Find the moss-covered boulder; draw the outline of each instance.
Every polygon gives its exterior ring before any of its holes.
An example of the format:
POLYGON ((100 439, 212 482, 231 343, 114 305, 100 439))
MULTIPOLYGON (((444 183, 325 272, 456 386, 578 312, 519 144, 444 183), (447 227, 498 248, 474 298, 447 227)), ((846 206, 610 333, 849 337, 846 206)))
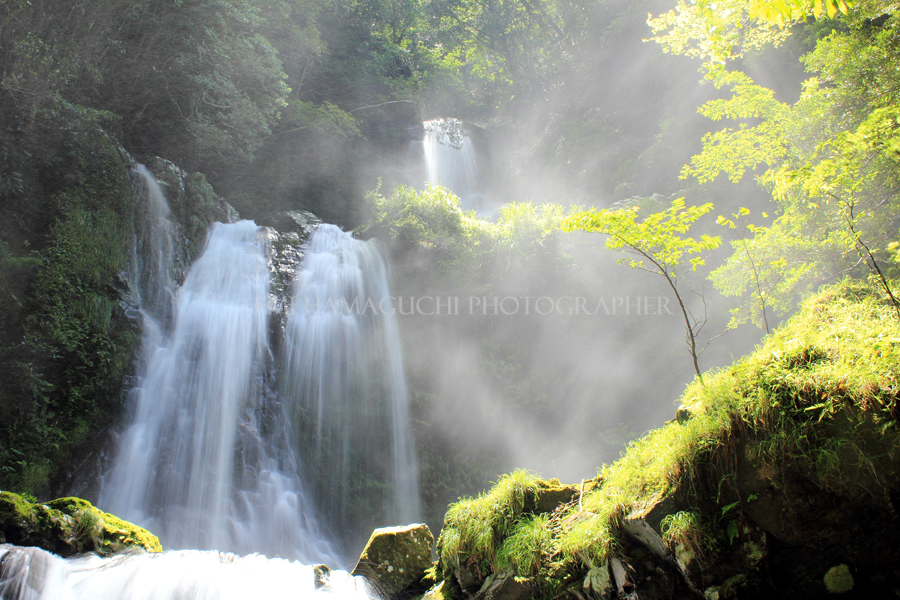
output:
POLYGON ((402 527, 394 527, 375 529, 351 574, 365 577, 371 582, 387 597, 395 596, 408 587, 420 581, 432 565, 431 550, 434 540, 431 530, 424 524, 415 524, 402 527))
POLYGON ((85 500, 78 498, 61 498, 45 503, 33 503, 16 494, 0 491, 0 543, 9 543, 22 546, 36 546, 64 557, 87 552, 108 555, 136 547, 151 552, 162 551, 158 538, 146 530, 99 510, 85 500))

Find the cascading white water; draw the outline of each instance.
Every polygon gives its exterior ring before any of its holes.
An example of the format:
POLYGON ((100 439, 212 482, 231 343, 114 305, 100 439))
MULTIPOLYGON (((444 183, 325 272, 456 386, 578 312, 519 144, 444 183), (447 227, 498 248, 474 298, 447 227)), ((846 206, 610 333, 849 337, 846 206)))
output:
POLYGON ((171 333, 151 352, 135 396, 136 407, 133 422, 121 438, 115 463, 102 488, 100 502, 105 509, 155 532, 166 547, 213 549, 245 553, 258 551, 308 561, 337 560, 320 534, 302 493, 292 451, 277 452, 260 434, 255 411, 264 394, 266 367, 269 356, 267 316, 269 284, 265 238, 251 220, 231 224, 213 224, 204 251, 191 268, 182 287, 177 292, 171 333))
POLYGON ((140 179, 142 187, 138 190, 136 209, 140 222, 135 231, 136 240, 133 261, 137 274, 136 288, 139 302, 145 318, 150 317, 157 323, 164 322, 171 318, 171 314, 174 304, 174 294, 176 285, 171 274, 175 264, 176 224, 170 219, 171 212, 161 187, 150 171, 143 164, 137 164, 134 170, 140 179))
POLYGON ((147 169, 138 169, 147 201, 142 224, 136 227, 136 261, 144 331, 144 355, 132 397, 131 422, 118 441, 118 453, 101 487, 100 507, 154 531, 166 548, 219 550, 240 553, 258 552, 310 562, 341 564, 342 558, 318 526, 312 496, 304 493, 301 471, 337 530, 345 526, 346 507, 364 497, 366 506, 383 519, 380 525, 414 522, 419 516, 418 480, 414 449, 409 430, 408 398, 396 319, 390 311, 387 264, 373 244, 358 241, 334 226, 322 225, 312 236, 304 265, 295 283, 294 306, 286 325, 281 396, 276 395, 274 363, 268 339, 270 309, 269 234, 249 221, 212 226, 204 249, 176 293, 173 275, 177 232, 161 189, 147 169), (360 482, 367 482, 380 493, 378 499, 360 482))
POLYGON ((0 599, 11 600, 243 600, 260 597, 269 600, 333 597, 344 600, 366 600, 373 597, 364 581, 340 571, 332 571, 324 577, 317 576, 314 568, 282 559, 268 559, 260 555, 238 556, 211 551, 171 551, 155 554, 142 553, 121 555, 113 558, 102 558, 92 555, 66 560, 39 549, 0 545, 0 599))
POLYGON ((286 404, 291 403, 295 426, 313 435, 305 449, 317 500, 341 526, 347 522, 347 500, 363 501, 371 507, 383 506, 387 522, 411 523, 419 518, 418 478, 414 447, 408 430, 408 399, 397 322, 392 310, 386 263, 374 243, 359 241, 335 226, 325 224, 313 233, 294 291, 293 301, 286 328, 282 389, 286 404), (387 479, 394 484, 386 494, 375 485, 368 489, 365 484, 387 479))
POLYGON ((465 210, 474 210, 482 212, 488 208, 483 197, 479 194, 478 173, 475 153, 471 139, 461 131, 461 122, 451 119, 440 119, 423 123, 424 132, 423 149, 428 182, 432 185, 442 185, 450 190, 460 198, 460 206, 465 210))

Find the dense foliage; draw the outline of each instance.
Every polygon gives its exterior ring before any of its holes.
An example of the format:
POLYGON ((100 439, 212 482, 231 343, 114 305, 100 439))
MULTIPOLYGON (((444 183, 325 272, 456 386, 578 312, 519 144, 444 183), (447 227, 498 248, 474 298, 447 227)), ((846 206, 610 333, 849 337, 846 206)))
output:
MULTIPOLYGON (((731 90, 731 97, 710 101, 700 108, 703 115, 727 126, 704 137, 703 150, 683 169, 683 176, 708 182, 723 173, 736 182, 750 172, 772 196, 778 209, 770 225, 743 229, 731 258, 711 276, 723 293, 737 295, 749 290, 742 313, 764 324, 766 307, 783 313, 794 306, 797 294, 815 284, 867 268, 891 298, 895 298, 888 277, 895 272, 891 264, 897 239, 897 181, 900 171, 897 156, 897 116, 900 105, 896 78, 898 12, 895 3, 861 1, 855 4, 844 19, 818 21, 813 27, 815 48, 801 59, 810 77, 804 83, 798 102, 780 102, 773 91, 755 83, 749 75, 734 66, 735 59, 761 43, 782 43, 808 13, 804 10, 791 15, 792 30, 772 18, 746 23, 754 3, 736 2, 732 10, 714 13, 680 3, 677 9, 652 22, 655 29, 665 33, 658 39, 668 51, 701 57, 706 75, 718 88, 731 90)), ((745 217, 751 213, 744 208, 737 215, 745 217)), ((730 219, 722 221, 734 229, 736 224, 730 219)))
MULTIPOLYGON (((70 458, 91 445, 94 428, 109 423, 116 416, 124 378, 130 368, 138 337, 137 326, 126 317, 118 296, 125 284, 120 275, 125 266, 132 227, 132 191, 115 144, 88 120, 61 131, 36 123, 32 131, 16 136, 21 153, 3 155, 4 180, 0 183, 4 201, 2 207, 0 270, 5 284, 0 295, 0 364, 5 375, 0 380, 0 436, 0 486, 35 493, 47 492, 51 479, 58 479, 70 458)), ((80 116, 66 110, 63 115, 74 120, 80 116)))

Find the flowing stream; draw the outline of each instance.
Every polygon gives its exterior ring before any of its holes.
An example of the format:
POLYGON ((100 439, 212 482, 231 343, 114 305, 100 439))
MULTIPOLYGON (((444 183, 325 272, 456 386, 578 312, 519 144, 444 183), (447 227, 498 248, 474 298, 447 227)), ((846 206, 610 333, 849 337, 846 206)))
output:
POLYGON ((333 597, 344 600, 373 598, 365 581, 335 570, 322 577, 315 568, 283 559, 270 559, 256 554, 242 557, 213 551, 171 551, 155 554, 126 554, 111 558, 102 558, 92 555, 67 560, 39 549, 0 545, 0 597, 4 600, 105 600, 117 598, 132 600, 242 600, 257 598, 271 600, 333 597))

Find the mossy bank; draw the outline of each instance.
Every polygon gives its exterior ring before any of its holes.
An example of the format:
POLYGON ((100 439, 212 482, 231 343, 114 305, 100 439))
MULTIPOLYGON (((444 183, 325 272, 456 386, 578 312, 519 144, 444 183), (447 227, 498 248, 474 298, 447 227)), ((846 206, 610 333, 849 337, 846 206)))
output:
POLYGON ((601 468, 596 479, 569 487, 541 481, 521 470, 501 478, 493 490, 450 506, 438 544, 439 563, 431 595, 489 598, 741 598, 817 598, 839 593, 849 597, 875 597, 900 591, 900 521, 895 510, 900 499, 900 407, 897 400, 900 363, 900 326, 892 307, 872 286, 848 282, 825 289, 805 302, 799 314, 767 338, 755 352, 726 369, 709 373, 686 389, 675 420, 631 443, 619 461, 601 468), (551 503, 541 502, 550 487, 570 490, 551 503))
POLYGON ((160 552, 162 548, 157 537, 144 529, 99 510, 83 499, 69 497, 53 500, 46 503, 30 502, 21 496, 7 492, 0 492, 0 543, 10 543, 22 546, 35 546, 63 556, 92 552, 102 555, 109 555, 135 548, 151 552, 160 552))

